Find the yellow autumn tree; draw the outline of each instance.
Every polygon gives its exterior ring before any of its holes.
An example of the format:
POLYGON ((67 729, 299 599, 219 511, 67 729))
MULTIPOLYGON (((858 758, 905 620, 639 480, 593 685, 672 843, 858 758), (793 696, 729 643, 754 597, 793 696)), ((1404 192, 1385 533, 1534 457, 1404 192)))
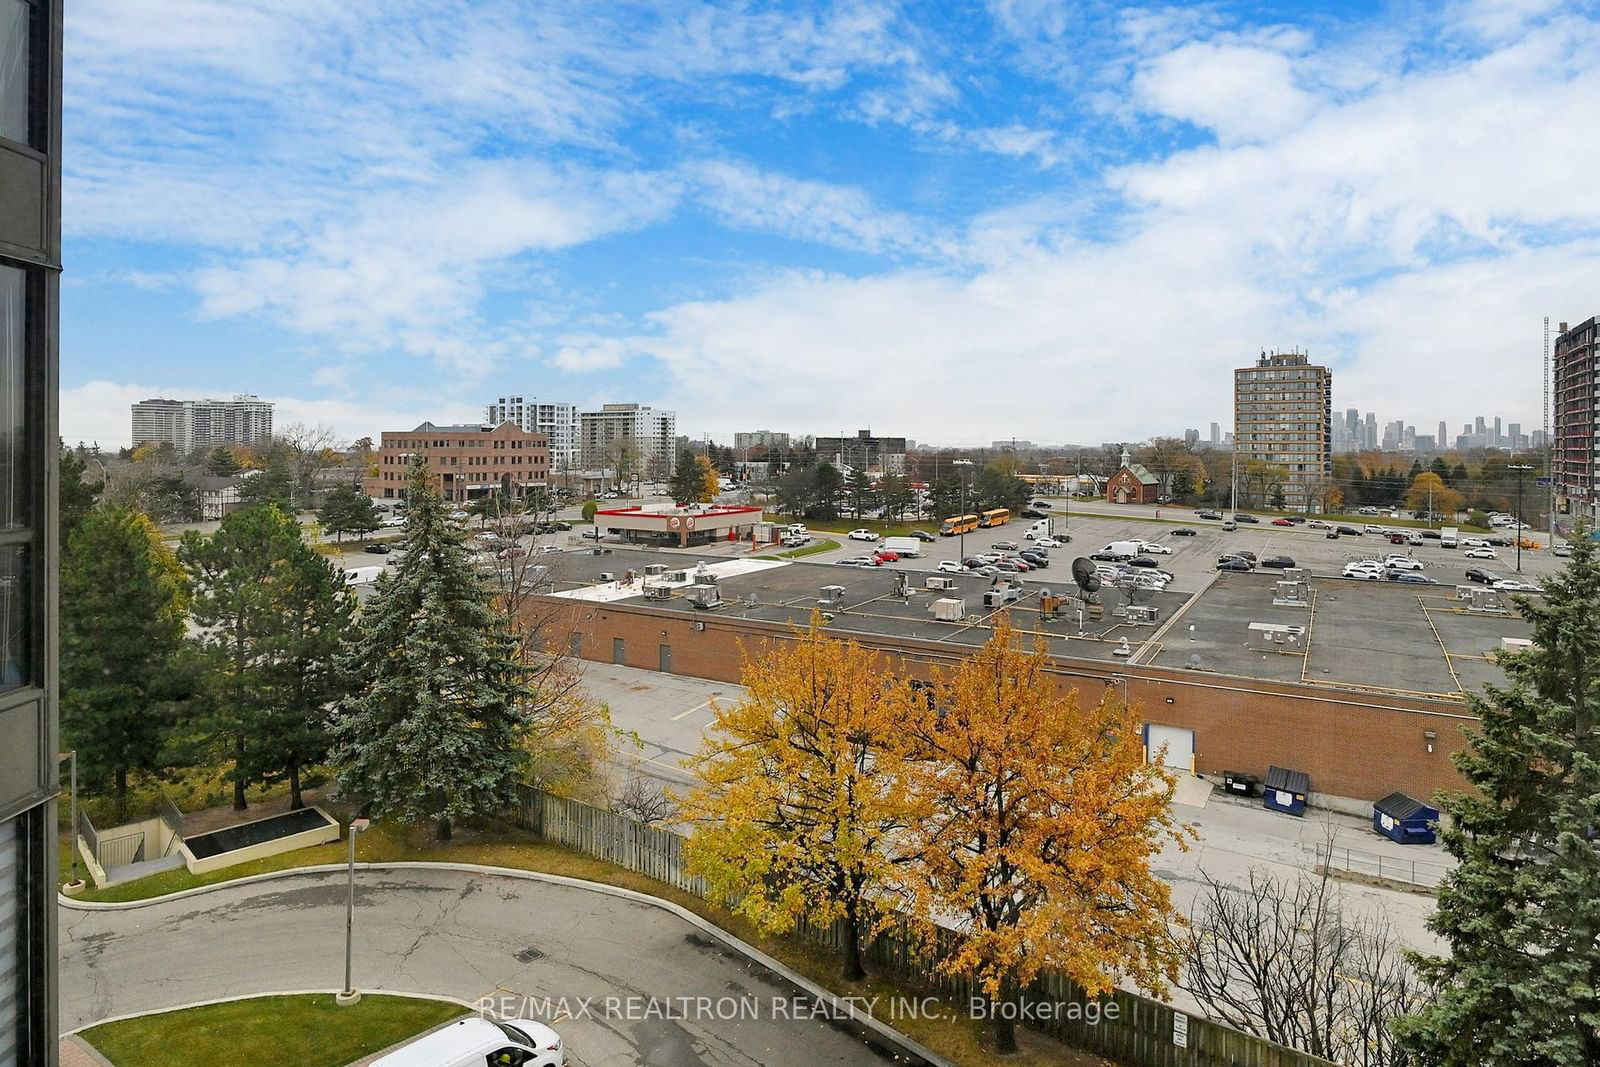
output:
POLYGON ((1431 506, 1431 515, 1446 515, 1453 514, 1462 508, 1464 500, 1463 494, 1447 486, 1436 472, 1424 471, 1416 476, 1406 496, 1406 507, 1414 512, 1428 512, 1431 506))
MULTIPOLYGON (((930 923, 960 917, 966 938, 942 963, 947 972, 972 977, 994 1005, 1012 1002, 1042 970, 1064 973, 1094 996, 1108 992, 1124 977, 1157 994, 1176 979, 1179 957, 1168 925, 1181 922, 1167 887, 1151 870, 1151 861, 1169 840, 1183 845, 1193 833, 1170 814, 1174 777, 1165 768, 1145 762, 1139 723, 1132 711, 1110 694, 1096 705, 1080 706, 1076 691, 1059 693, 1043 648, 1023 649, 1007 621, 1000 621, 990 641, 972 657, 936 677, 931 704, 939 711, 917 708, 909 734, 917 758, 906 763, 911 805, 925 814, 908 836, 913 844, 905 885, 930 923)), ((997 1052, 1016 1051, 1015 1020, 997 1009, 989 1014, 997 1052)))
POLYGON ((802 917, 821 926, 841 920, 846 931, 842 975, 850 981, 863 977, 862 944, 887 916, 895 901, 896 847, 908 824, 903 763, 892 740, 899 737, 914 698, 909 687, 890 676, 880 655, 823 634, 815 614, 808 629, 789 642, 745 663, 742 677, 748 693, 736 704, 715 707, 716 724, 704 744, 698 770, 703 784, 686 798, 682 812, 696 827, 686 846, 689 870, 706 878, 711 899, 725 901, 768 933, 786 933, 802 917))
POLYGON ((699 484, 699 501, 705 503, 715 500, 720 491, 719 473, 708 457, 701 455, 696 455, 695 460, 699 484))

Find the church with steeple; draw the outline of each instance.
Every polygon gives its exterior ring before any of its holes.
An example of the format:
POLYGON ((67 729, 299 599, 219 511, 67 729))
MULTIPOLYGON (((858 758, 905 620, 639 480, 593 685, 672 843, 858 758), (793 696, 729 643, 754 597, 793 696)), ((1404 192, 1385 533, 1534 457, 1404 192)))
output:
POLYGON ((1121 467, 1106 483, 1105 496, 1107 503, 1124 504, 1152 504, 1157 502, 1158 479, 1143 465, 1132 463, 1130 455, 1125 446, 1120 457, 1121 467))

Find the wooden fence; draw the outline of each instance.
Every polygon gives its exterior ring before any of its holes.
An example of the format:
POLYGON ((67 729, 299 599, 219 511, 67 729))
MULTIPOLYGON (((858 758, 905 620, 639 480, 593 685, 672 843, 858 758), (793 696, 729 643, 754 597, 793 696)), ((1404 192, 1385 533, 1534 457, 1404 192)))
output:
MULTIPOLYGON (((1121 989, 1098 1000, 1061 975, 1049 973, 1031 985, 1019 999, 1031 1005, 1050 1007, 1051 1019, 1031 1018, 1027 1024, 1072 1046, 1091 1051, 1130 1067, 1331 1067, 1329 1062, 1121 989)), ((642 824, 630 817, 523 786, 514 819, 523 827, 547 839, 700 896, 707 895, 704 881, 686 871, 683 834, 642 824)), ((919 936, 909 920, 875 938, 864 954, 873 967, 929 987, 962 1007, 981 994, 968 978, 945 974, 938 964, 955 952, 962 939, 960 932, 938 927, 930 937, 919 936)), ((838 952, 843 944, 843 923, 816 926, 802 922, 798 933, 838 952)))

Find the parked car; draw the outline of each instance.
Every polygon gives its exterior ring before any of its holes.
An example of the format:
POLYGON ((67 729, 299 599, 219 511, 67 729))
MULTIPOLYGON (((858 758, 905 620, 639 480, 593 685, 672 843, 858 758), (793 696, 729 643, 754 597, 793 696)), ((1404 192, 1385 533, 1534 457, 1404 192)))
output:
POLYGON ((1064 547, 1067 542, 1071 538, 1057 537, 1045 537, 1036 539, 1033 543, 1035 550, 1040 549, 1048 549, 1064 547))
POLYGON ((1332 529, 1331 524, 1321 520, 1313 519, 1306 522, 1307 528, 1326 529, 1332 529))
POLYGON ((1398 570, 1415 571, 1420 571, 1424 569, 1423 562, 1413 557, 1399 556, 1389 556, 1384 561, 1385 567, 1398 570))
POLYGON ((1120 562, 1125 558, 1121 553, 1105 552, 1103 551, 1090 554, 1088 558, 1093 561, 1110 562, 1120 562))
POLYGON ((1470 548, 1481 548, 1490 547, 1490 543, 1485 539, 1477 537, 1466 537, 1459 542, 1463 547, 1470 548))
POLYGON ((898 553, 887 549, 877 550, 873 555, 881 563, 886 563, 899 562, 901 558, 898 553))
POLYGON ((1280 517, 1272 520, 1272 525, 1283 527, 1289 527, 1294 525, 1289 519, 1280 517))
POLYGON ((1368 533, 1382 534, 1386 532, 1382 526, 1368 523, 1362 527, 1363 532, 1368 533))
POLYGON ((1377 580, 1382 577, 1383 569, 1373 561, 1358 561, 1346 565, 1341 572, 1343 577, 1367 580, 1377 580))
POLYGON ((379 554, 389 554, 392 550, 389 545, 381 543, 369 543, 364 546, 364 551, 368 553, 379 554))
POLYGON ((1385 574, 1386 579, 1404 584, 1421 584, 1436 585, 1440 584, 1437 580, 1422 574, 1408 571, 1388 570, 1385 574))
POLYGON ((1237 553, 1226 553, 1218 557, 1217 562, 1219 564, 1232 560, 1243 562, 1253 567, 1255 566, 1255 561, 1237 553))
POLYGON ((380 528, 403 528, 406 524, 406 518, 402 515, 396 515, 382 519, 379 524, 380 528))
POLYGON ((501 549, 496 553, 496 559, 505 560, 524 557, 528 555, 528 549, 516 545, 512 545, 501 549))
POLYGON ((839 565, 857 567, 872 567, 880 565, 877 560, 870 556, 854 556, 838 561, 839 565))
MULTIPOLYGON (((1514 547, 1514 542, 1512 538, 1503 536, 1496 535, 1487 537, 1482 539, 1485 544, 1490 547, 1514 547)), ((1471 547, 1471 541, 1466 543, 1471 547)))
POLYGON ((963 565, 957 561, 951 560, 940 560, 936 566, 936 571, 942 573, 960 573, 963 569, 963 565))
POLYGON ((1029 506, 1041 509, 1047 509, 1050 505, 1048 501, 1041 499, 1035 499, 1031 501, 1029 506))
POLYGON ((1260 520, 1254 515, 1239 513, 1235 513, 1232 518, 1234 522, 1239 523, 1259 524, 1260 520))
POLYGON ((1442 540, 1442 534, 1440 530, 1426 529, 1419 532, 1422 538, 1433 540, 1442 540))
POLYGON ((1350 526, 1341 525, 1336 528, 1336 532, 1342 536, 1363 536, 1363 530, 1350 526))
POLYGON ((1248 550, 1232 550, 1226 553, 1226 554, 1240 557, 1246 559, 1254 564, 1258 561, 1256 554, 1248 550))
POLYGON ((1341 535, 1337 529, 1329 529, 1325 536, 1326 539, 1338 539, 1341 535))
POLYGON ((1496 550, 1488 547, 1474 547, 1466 550, 1463 555, 1468 558, 1485 559, 1499 559, 1496 550))
POLYGON ((1131 560, 1127 561, 1130 566, 1145 568, 1156 568, 1158 564, 1156 560, 1148 556, 1141 555, 1131 560))
POLYGON ((1048 567, 1048 557, 1040 553, 1033 551, 1024 551, 1019 553, 1019 557, 1027 562, 1037 568, 1044 568, 1048 567))
POLYGON ((931 543, 935 542, 937 539, 934 535, 926 531, 919 529, 912 530, 912 535, 920 541, 931 543))
POLYGON ((1003 558, 999 552, 987 552, 978 554, 976 558, 986 565, 992 565, 998 562, 1003 558))
POLYGON ((1264 568, 1288 569, 1296 567, 1295 561, 1291 557, 1285 556, 1272 556, 1264 559, 1260 561, 1260 566, 1264 568))
POLYGON ((1522 579, 1505 579, 1492 584, 1494 589, 1507 592, 1542 592, 1541 587, 1535 584, 1522 579))
POLYGON ((1214 511, 1197 511, 1197 516, 1203 519, 1210 520, 1222 520, 1222 515, 1214 511))
POLYGON ((1570 557, 1573 553, 1573 549, 1569 543, 1562 543, 1556 545, 1552 550, 1552 555, 1560 557, 1570 557))
POLYGON ((1172 548, 1155 542, 1141 542, 1141 551, 1145 554, 1164 555, 1172 553, 1172 548))
POLYGON ((1229 532, 1236 531, 1238 527, 1237 523, 1232 520, 1227 520, 1222 523, 1222 529, 1229 532))
POLYGON ((1215 568, 1219 571, 1249 572, 1254 569, 1248 561, 1233 557, 1218 560, 1215 568))
POLYGON ((1010 564, 1020 572, 1026 573, 1035 568, 1035 565, 1018 556, 1008 556, 1000 562, 1010 564))
POLYGON ((1015 541, 1005 540, 994 542, 992 546, 995 551, 1017 551, 1020 547, 1019 543, 1015 541))
POLYGON ((1033 519, 1044 519, 1048 518, 1048 513, 1039 509, 1030 507, 1022 510, 1020 515, 1024 518, 1033 519))
POLYGON ((1192 528, 1182 527, 1172 531, 1172 536, 1192 537, 1197 535, 1198 531, 1192 528))
POLYGON ((809 538, 801 535, 790 534, 783 537, 782 542, 785 547, 792 548, 804 547, 809 542, 809 538))
POLYGON ((1307 523, 1307 519, 1303 516, 1299 515, 1287 515, 1282 517, 1292 524, 1303 524, 1307 523))
POLYGON ((994 569, 1002 573, 1011 574, 1018 574, 1022 573, 1027 569, 1025 564, 1021 564, 1019 560, 1004 559, 993 565, 994 569))
POLYGON ((867 529, 859 528, 849 532, 847 535, 848 539, 862 541, 876 541, 880 539, 879 535, 867 529))
POLYGON ((1503 580, 1498 574, 1476 566, 1466 568, 1464 575, 1470 581, 1491 585, 1503 580))

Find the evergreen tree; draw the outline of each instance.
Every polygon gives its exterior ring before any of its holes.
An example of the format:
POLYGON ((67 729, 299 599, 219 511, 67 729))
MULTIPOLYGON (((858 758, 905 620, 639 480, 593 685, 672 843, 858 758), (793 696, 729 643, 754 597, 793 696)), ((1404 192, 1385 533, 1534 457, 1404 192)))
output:
POLYGON ((118 802, 119 815, 125 815, 129 773, 162 770, 161 752, 185 690, 180 662, 185 622, 183 574, 176 558, 145 515, 109 508, 83 514, 64 553, 60 579, 61 621, 60 681, 62 730, 68 744, 76 749, 85 780, 92 788, 109 785, 118 802))
POLYGON ((807 516, 825 520, 832 520, 838 516, 838 502, 843 483, 843 478, 839 470, 830 463, 825 461, 818 463, 815 467, 813 502, 807 516))
POLYGON ((869 510, 875 505, 877 494, 873 487, 873 478, 866 470, 856 469, 851 472, 845 483, 845 494, 850 503, 852 517, 860 519, 864 511, 869 510))
POLYGON ((374 813, 408 822, 433 821, 440 840, 449 840, 454 820, 502 809, 514 799, 514 788, 525 763, 524 740, 531 721, 524 672, 516 657, 517 639, 492 603, 492 590, 475 571, 461 531, 448 522, 444 505, 429 483, 426 465, 419 460, 410 470, 406 532, 410 550, 400 564, 379 581, 376 594, 366 606, 348 661, 361 685, 337 707, 332 726, 342 786, 348 794, 367 799, 374 813))
POLYGON ((668 491, 674 501, 679 504, 691 504, 699 501, 703 486, 702 473, 694 455, 686 450, 680 450, 678 454, 668 486, 668 491))
POLYGON ((263 699, 256 720, 250 725, 251 743, 246 753, 250 778, 270 783, 281 778, 289 781, 291 809, 302 808, 301 770, 324 759, 328 748, 327 723, 331 706, 348 691, 348 675, 339 662, 353 634, 355 599, 337 566, 298 539, 286 544, 287 556, 275 566, 272 578, 272 613, 265 620, 260 688, 263 699))
POLYGON ((287 513, 292 513, 292 501, 294 485, 294 475, 287 461, 281 454, 275 452, 270 456, 266 468, 242 482, 239 493, 242 502, 249 504, 274 504, 287 513))
POLYGON ((352 485, 340 485, 328 494, 317 518, 326 529, 336 533, 336 541, 342 543, 342 533, 364 534, 379 528, 380 520, 376 507, 370 497, 352 485))
POLYGON ((90 512, 97 506, 104 484, 103 480, 90 481, 86 477, 86 462, 76 451, 63 449, 60 457, 59 476, 59 540, 64 550, 70 545, 72 536, 90 512))
POLYGON ((1397 1033, 1417 1064, 1453 1067, 1575 1067, 1600 1063, 1600 857, 1593 840, 1600 822, 1600 738, 1595 719, 1600 707, 1600 561, 1585 529, 1578 530, 1569 567, 1544 581, 1544 597, 1519 599, 1519 609, 1532 625, 1534 645, 1526 651, 1499 656, 1508 682, 1469 699, 1480 725, 1454 761, 1474 791, 1443 796, 1445 848, 1460 862, 1441 887, 1431 926, 1448 943, 1449 955, 1420 960, 1423 975, 1437 986, 1438 998, 1418 1015, 1397 1023, 1397 1033))
POLYGON ((208 453, 205 462, 207 470, 211 475, 219 477, 229 477, 239 473, 242 468, 230 449, 224 445, 218 445, 208 453))
POLYGON ((1451 487, 1465 491, 1470 485, 1471 479, 1468 471, 1464 463, 1458 463, 1452 470, 1447 482, 1451 487))
POLYGON ((189 574, 193 592, 192 615, 201 633, 194 639, 213 667, 216 731, 228 738, 233 762, 234 809, 245 810, 247 786, 259 780, 261 764, 250 750, 251 739, 274 709, 269 676, 281 621, 278 588, 281 573, 302 543, 297 522, 273 504, 265 504, 234 511, 225 517, 216 533, 208 538, 190 530, 184 537, 179 554, 189 574))

